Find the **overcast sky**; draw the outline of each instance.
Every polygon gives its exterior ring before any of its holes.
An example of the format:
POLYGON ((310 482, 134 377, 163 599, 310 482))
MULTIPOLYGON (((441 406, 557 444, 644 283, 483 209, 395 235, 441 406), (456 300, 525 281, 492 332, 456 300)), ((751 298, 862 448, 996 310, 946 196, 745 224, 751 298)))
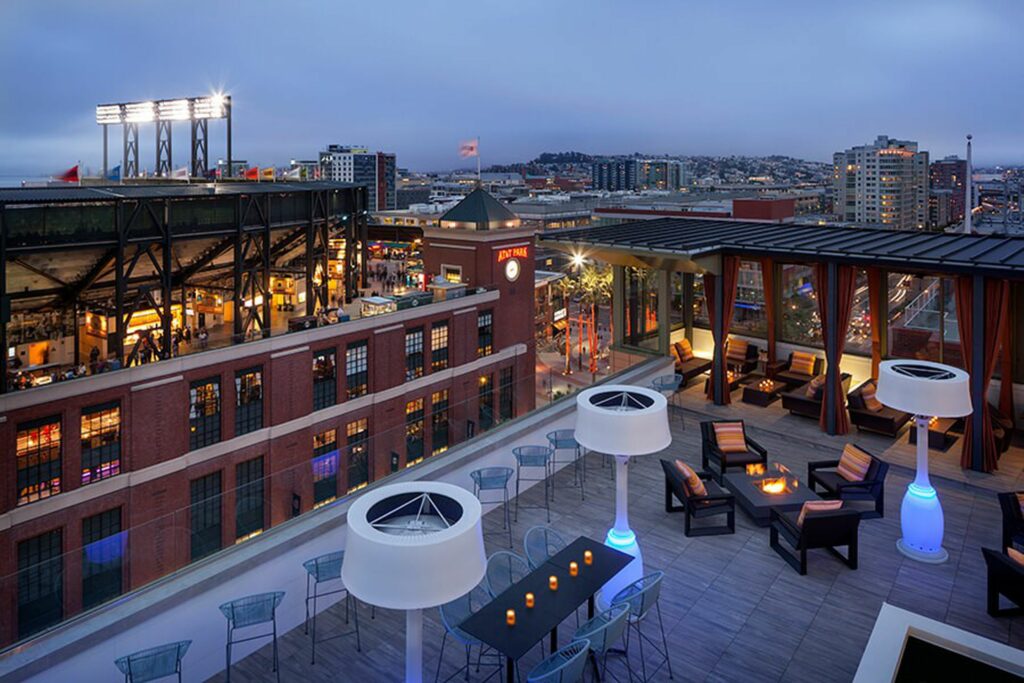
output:
MULTIPOLYGON (((93 118, 97 103, 192 96, 222 89, 234 98, 234 155, 262 165, 285 164, 292 158, 313 158, 327 143, 358 144, 395 152, 400 166, 421 170, 458 168, 458 140, 479 135, 483 165, 531 159, 541 152, 575 150, 593 153, 782 154, 827 162, 834 151, 873 140, 880 133, 917 141, 936 158, 963 150, 963 134, 974 133, 977 163, 1024 162, 1024 1, 929 1, 687 2, 530 0, 414 2, 386 1, 193 2, 0 0, 0 174, 47 175, 77 161, 98 168, 102 159, 101 133, 93 118)), ((156 149, 151 125, 141 133, 141 165, 151 168, 156 149)), ((179 123, 174 132, 175 165, 186 163, 188 127, 179 123)), ((223 123, 211 125, 211 159, 223 156, 223 123)), ((112 131, 111 159, 120 157, 120 132, 112 131)))

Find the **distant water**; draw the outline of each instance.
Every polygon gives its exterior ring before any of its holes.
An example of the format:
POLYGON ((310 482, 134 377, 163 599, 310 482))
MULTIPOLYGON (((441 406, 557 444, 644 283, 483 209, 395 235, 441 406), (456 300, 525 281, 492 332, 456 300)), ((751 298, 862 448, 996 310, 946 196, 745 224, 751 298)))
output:
POLYGON ((20 187, 23 182, 34 184, 45 183, 52 179, 47 176, 33 176, 11 175, 4 175, 0 174, 0 188, 13 188, 20 187))

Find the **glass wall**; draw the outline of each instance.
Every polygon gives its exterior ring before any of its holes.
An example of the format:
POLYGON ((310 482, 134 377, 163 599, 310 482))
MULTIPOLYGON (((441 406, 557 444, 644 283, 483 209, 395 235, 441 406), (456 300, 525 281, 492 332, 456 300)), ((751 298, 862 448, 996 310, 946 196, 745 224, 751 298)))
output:
POLYGON ((696 274, 694 277, 693 317, 693 323, 695 327, 710 329, 710 319, 708 313, 707 302, 705 296, 704 279, 702 274, 696 274))
POLYGON ((823 347, 820 318, 816 293, 814 287, 812 266, 799 264, 783 264, 781 270, 781 330, 780 341, 815 347, 823 347))
POLYGON ((871 356, 871 328, 870 305, 867 276, 866 271, 858 269, 856 273, 854 296, 847 333, 844 353, 864 355, 871 356))
POLYGON ((626 344, 656 350, 658 346, 658 301, 657 286, 658 270, 625 267, 625 296, 626 328, 624 337, 626 344))
POLYGON ((963 368, 963 356, 960 342, 956 311, 955 282, 951 279, 891 272, 888 276, 888 356, 895 358, 910 358, 937 361, 963 368))
POLYGON ((760 261, 740 261, 737 284, 737 291, 732 322, 729 332, 750 336, 767 337, 768 324, 765 303, 763 276, 760 261))

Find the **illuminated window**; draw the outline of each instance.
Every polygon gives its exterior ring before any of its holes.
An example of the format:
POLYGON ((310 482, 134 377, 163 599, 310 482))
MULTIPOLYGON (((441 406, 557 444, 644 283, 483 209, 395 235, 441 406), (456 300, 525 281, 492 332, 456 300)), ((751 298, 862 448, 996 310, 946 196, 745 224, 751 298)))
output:
POLYGON ((18 638, 24 638, 61 621, 63 617, 63 576, 62 531, 57 529, 22 541, 17 544, 18 582, 18 638))
POLYGON ((423 328, 415 328, 415 329, 407 331, 405 335, 406 381, 412 380, 422 376, 424 371, 423 338, 423 328))
POLYGON ((264 530, 264 488, 263 457, 259 456, 243 462, 236 465, 235 511, 236 523, 235 537, 237 543, 256 536, 264 530))
POLYGON ((220 549, 222 544, 222 495, 221 472, 217 471, 209 475, 190 481, 190 552, 191 562, 207 556, 220 549))
POLYGON ((406 402, 406 466, 412 465, 422 461, 424 454, 424 400, 421 398, 406 402))
POLYGON ((347 395, 350 400, 364 395, 368 392, 368 342, 364 340, 349 344, 346 350, 346 378, 347 395))
POLYGON ((18 425, 16 441, 17 476, 17 504, 22 505, 46 498, 61 492, 61 426, 59 416, 18 425))
POLYGON ((436 455, 448 449, 449 443, 449 394, 447 389, 432 393, 431 402, 431 426, 432 455, 436 455))
POLYGON ((314 489, 314 508, 319 507, 335 500, 337 495, 338 448, 335 428, 313 435, 313 450, 312 469, 314 489))
POLYGON ((107 601, 123 593, 123 562, 126 546, 126 533, 122 531, 121 518, 121 508, 115 508, 83 519, 82 556, 82 592, 83 608, 87 609, 107 601))
POLYGON ((116 475, 120 473, 120 425, 121 421, 119 404, 117 401, 83 409, 81 416, 81 484, 84 485, 116 475))
POLYGON ((348 454, 347 462, 348 492, 354 491, 367 485, 370 477, 369 466, 368 437, 368 420, 364 418, 349 423, 346 427, 348 454))
POLYGON ((319 410, 334 405, 336 401, 337 384, 336 379, 336 355, 333 349, 316 352, 313 356, 313 410, 319 410))
POLYGON ((194 450, 220 441, 220 388, 219 379, 213 378, 192 383, 190 389, 190 408, 189 413, 190 435, 190 450, 194 450))
POLYGON ((262 428, 263 406, 262 377, 262 370, 260 366, 236 372, 235 379, 236 398, 235 435, 241 435, 262 428))
POLYGON ((817 297, 813 280, 813 267, 806 265, 786 264, 782 266, 781 289, 781 323, 782 341, 803 345, 821 347, 823 343, 817 297))
POLYGON ((433 324, 431 331, 431 355, 432 371, 438 371, 448 368, 448 325, 447 321, 441 321, 433 324))
POLYGON ((478 357, 483 357, 493 353, 493 312, 488 310, 478 314, 478 357))

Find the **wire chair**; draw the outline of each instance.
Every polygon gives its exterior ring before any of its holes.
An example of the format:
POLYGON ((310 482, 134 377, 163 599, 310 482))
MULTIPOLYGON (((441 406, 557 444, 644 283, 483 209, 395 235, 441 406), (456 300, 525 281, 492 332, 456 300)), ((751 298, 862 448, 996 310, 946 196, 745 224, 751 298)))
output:
POLYGON ((544 505, 526 506, 522 507, 543 508, 547 511, 547 522, 550 523, 550 478, 553 473, 552 459, 554 450, 548 446, 524 445, 512 449, 517 464, 516 469, 516 492, 515 521, 518 521, 518 513, 520 506, 520 482, 544 482, 544 505), (538 478, 523 478, 520 471, 524 468, 543 468, 545 476, 538 478))
POLYGON ((484 580, 485 587, 489 595, 493 598, 497 596, 530 573, 531 569, 526 559, 515 553, 508 551, 499 551, 488 557, 484 580))
POLYGON ((566 547, 567 543, 562 536, 548 526, 538 526, 530 527, 524 537, 524 550, 530 569, 536 569, 556 553, 566 547))
POLYGON ((284 590, 247 596, 230 601, 218 607, 227 620, 226 664, 227 682, 231 679, 231 653, 232 645, 265 637, 272 637, 273 647, 273 667, 278 683, 280 679, 280 674, 277 643, 276 610, 285 595, 284 590), (233 640, 234 630, 262 624, 272 622, 272 632, 259 634, 237 640, 233 640))
POLYGON ((440 618, 445 630, 442 641, 434 683, 438 683, 447 639, 450 637, 465 648, 466 664, 444 679, 444 683, 464 672, 467 681, 471 664, 471 647, 480 647, 475 671, 479 672, 482 658, 486 655, 495 659, 496 669, 483 680, 487 680, 502 671, 502 659, 500 654, 487 652, 488 648, 479 640, 462 630, 460 626, 466 619, 490 602, 491 598, 481 583, 468 593, 439 607, 440 618))
MULTIPOLYGON (((313 558, 303 563, 306 573, 306 587, 304 633, 309 634, 312 625, 311 652, 311 664, 315 664, 315 657, 317 641, 316 633, 317 609, 317 602, 319 598, 341 593, 345 593, 345 622, 349 624, 349 608, 355 599, 345 587, 325 592, 319 592, 319 585, 324 582, 340 580, 344 557, 344 551, 337 551, 313 558), (312 602, 312 615, 310 609, 310 602, 312 602)), ((321 640, 320 642, 355 634, 357 645, 357 651, 361 653, 361 643, 358 616, 358 602, 353 606, 354 618, 354 631, 347 631, 321 640)))
MULTIPOLYGON (((612 606, 624 604, 629 606, 628 626, 637 633, 644 682, 649 680, 646 669, 646 662, 644 654, 644 645, 645 641, 662 657, 668 669, 669 677, 673 676, 659 602, 661 585, 665 572, 657 571, 645 576, 624 588, 611 599, 612 606), (641 624, 653 608, 656 612, 662 641, 660 646, 649 636, 642 631, 641 624)), ((661 662, 651 674, 652 676, 661 668, 661 662)), ((629 643, 629 635, 627 631, 627 651, 629 643)))
MULTIPOLYGON (((573 486, 579 486, 581 493, 581 499, 585 499, 585 479, 586 471, 582 448, 575 438, 575 429, 559 429, 547 433, 546 437, 552 450, 552 471, 556 469, 560 462, 573 464, 573 486), (557 454, 558 450, 573 450, 573 456, 568 460, 557 460, 557 454)), ((554 483, 552 483, 551 490, 552 499, 554 497, 554 483)))
POLYGON ((474 485, 474 493, 482 503, 499 503, 503 505, 503 529, 507 529, 508 537, 508 547, 512 549, 512 529, 509 498, 508 484, 514 472, 511 467, 488 467, 471 471, 470 475, 474 485), (484 501, 482 495, 483 491, 496 491, 501 490, 504 494, 502 500, 484 501))
POLYGON ((144 683, 169 676, 177 676, 179 683, 182 679, 181 661, 191 645, 191 640, 165 644, 133 653, 116 659, 114 664, 124 675, 125 683, 144 683))
POLYGON ((590 644, 590 640, 576 640, 567 646, 555 652, 539 663, 527 676, 528 683, 578 683, 583 680, 590 644))
MULTIPOLYGON (((607 658, 613 645, 621 640, 627 629, 630 608, 628 604, 618 604, 598 614, 577 628, 573 636, 573 640, 582 639, 590 640, 590 648, 595 668, 599 673, 599 679, 604 680, 607 676, 607 658)), ((628 650, 624 650, 625 664, 630 681, 633 680, 632 667, 629 660, 628 650)), ((618 680, 613 673, 612 677, 618 680)))

